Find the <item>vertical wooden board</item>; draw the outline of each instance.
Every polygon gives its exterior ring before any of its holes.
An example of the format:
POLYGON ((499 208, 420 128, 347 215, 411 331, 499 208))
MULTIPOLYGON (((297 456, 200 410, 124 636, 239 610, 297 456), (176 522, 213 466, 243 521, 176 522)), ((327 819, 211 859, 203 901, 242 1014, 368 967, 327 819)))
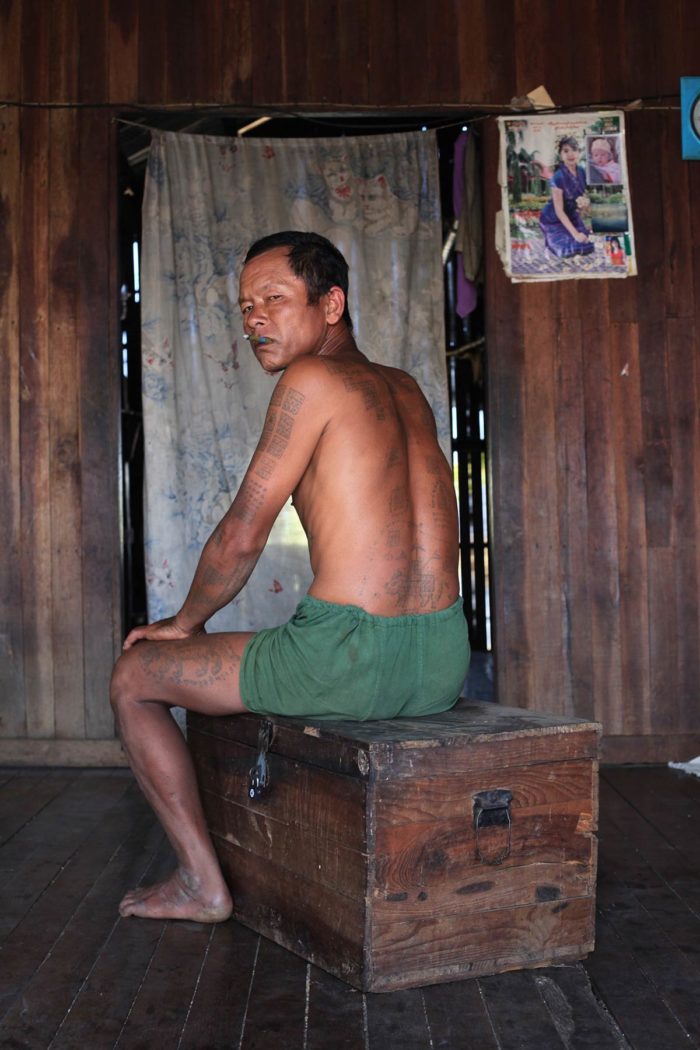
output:
POLYGON ((284 0, 279 6, 279 16, 282 27, 280 62, 281 70, 282 97, 285 102, 298 103, 303 100, 321 101, 328 86, 328 67, 337 69, 337 57, 338 37, 333 4, 325 3, 321 12, 309 11, 309 5, 303 0, 284 0))
POLYGON ((192 78, 187 90, 188 100, 209 103, 222 103, 222 73, 225 50, 227 43, 223 35, 224 6, 221 2, 205 4, 198 3, 194 0, 193 5, 194 13, 192 27, 191 47, 193 55, 192 78))
POLYGON ((81 577, 81 514, 78 393, 80 386, 79 356, 76 335, 78 280, 78 248, 75 224, 80 191, 78 165, 77 116, 75 110, 60 110, 50 113, 50 156, 49 187, 51 203, 49 222, 49 339, 50 381, 47 393, 51 458, 49 480, 52 543, 51 602, 54 661, 53 691, 56 698, 55 735, 60 738, 76 739, 85 736, 83 682, 83 615, 81 577))
POLYGON ((615 462, 620 601, 620 638, 622 665, 624 669, 624 690, 620 715, 627 734, 641 733, 649 729, 652 700, 649 675, 649 631, 653 613, 649 606, 646 554, 647 543, 645 509, 643 430, 641 414, 640 370, 636 325, 612 324, 609 332, 612 409, 615 428, 613 452, 615 462))
POLYGON ((113 103, 122 104, 138 98, 139 17, 140 0, 107 0, 108 100, 113 103))
POLYGON ((165 7, 150 3, 146 4, 140 3, 139 7, 138 34, 138 85, 137 98, 139 102, 151 104, 155 106, 162 105, 166 100, 166 86, 167 70, 164 58, 166 51, 167 12, 165 7))
POLYGON ((525 478, 524 501, 524 519, 526 562, 526 592, 524 596, 530 628, 531 648, 528 654, 529 678, 527 706, 540 707, 559 713, 568 706, 566 694, 569 675, 564 659, 562 578, 559 559, 560 547, 557 492, 555 435, 553 350, 556 344, 556 333, 552 315, 552 286, 546 284, 529 286, 523 291, 523 320, 525 392, 523 449, 525 478))
POLYGON ((337 69, 338 93, 337 99, 338 103, 369 104, 369 0, 337 0, 338 21, 337 28, 339 42, 338 65, 337 69))
POLYGON ((2 3, 0 7, 0 87, 3 99, 16 100, 21 97, 21 68, 22 12, 20 3, 2 3))
POLYGON ((284 21, 280 14, 280 5, 278 0, 254 0, 251 9, 252 73, 252 100, 256 106, 285 102, 282 58, 284 53, 284 21))
MULTIPOLYGON (((515 7, 514 0, 502 0, 497 4, 487 3, 484 44, 488 58, 488 76, 486 82, 485 101, 489 103, 504 104, 515 94, 513 72, 515 65, 515 7)), ((533 85, 529 85, 524 89, 528 91, 533 85)))
POLYGON ((669 401, 673 408, 671 419, 671 453, 673 465, 673 505, 672 536, 678 631, 676 646, 679 715, 678 731, 693 728, 698 724, 698 685, 700 679, 700 562, 698 553, 697 536, 700 523, 700 422, 697 409, 698 368, 695 347, 695 325, 692 320, 668 319, 666 327, 666 339, 669 381, 669 401))
POLYGON ((457 4, 455 31, 452 43, 457 52, 457 73, 459 78, 454 100, 468 103, 483 102, 488 96, 488 87, 490 58, 486 44, 488 12, 488 0, 473 0, 469 5, 457 4))
MULTIPOLYGON (((558 103, 562 102, 559 79, 568 65, 560 62, 558 51, 550 46, 556 32, 552 0, 541 0, 536 5, 524 0, 515 0, 514 7, 515 57, 515 78, 512 84, 512 95, 523 96, 540 84, 546 83, 549 90, 558 103)), ((567 21, 567 15, 563 9, 567 0, 558 0, 556 14, 557 20, 567 21)), ((499 102, 506 103, 508 99, 502 98, 499 102)))
POLYGON ((410 100, 423 102, 429 108, 437 103, 454 101, 457 78, 456 58, 453 42, 453 35, 456 22, 456 0, 433 0, 430 5, 418 3, 405 4, 400 7, 398 22, 398 51, 395 78, 399 93, 399 99, 403 102, 410 100))
POLYGON ((695 68, 700 47, 700 9, 695 0, 681 0, 679 22, 677 28, 676 47, 669 57, 672 66, 671 71, 672 75, 677 76, 680 68, 680 75, 684 75, 683 71, 695 68))
POLYGON ((659 86, 657 66, 657 49, 655 45, 655 10, 665 16, 665 4, 630 4, 629 0, 618 0, 623 25, 622 44, 621 51, 616 57, 622 66, 624 71, 623 94, 619 97, 629 99, 659 95, 659 86))
POLYGON ((650 547, 647 551, 648 578, 650 615, 649 619, 650 689, 653 702, 651 706, 651 728, 653 732, 671 732, 679 728, 678 668, 678 633, 680 626, 677 619, 675 575, 677 568, 674 552, 669 548, 663 549, 650 547))
POLYGON ((49 17, 51 44, 49 63, 49 91, 52 100, 71 101, 77 99, 78 54, 78 22, 79 14, 77 4, 58 3, 51 6, 49 17))
POLYGON ((0 735, 12 737, 25 735, 24 659, 23 648, 21 572, 20 443, 19 239, 21 190, 20 183, 20 151, 19 114, 16 109, 7 108, 0 113, 0 345, 3 349, 0 355, 0 488, 4 495, 0 512, 0 548, 3 552, 0 564, 0 693, 3 699, 0 735))
POLYGON ((567 98, 557 98, 558 104, 567 104, 575 108, 585 102, 603 98, 602 80, 610 63, 607 61, 608 47, 604 28, 601 37, 601 9, 605 11, 605 27, 611 15, 612 4, 603 0, 587 0, 587 4, 576 4, 570 14, 571 22, 577 25, 577 39, 589 41, 606 41, 606 46, 588 46, 572 48, 569 56, 570 81, 568 85, 569 93, 567 98))
MULTIPOLYGON (((593 716, 593 700, 591 612, 588 578, 588 520, 586 495, 585 416, 581 393, 585 365, 580 320, 563 316, 556 326, 555 345, 556 363, 555 430, 557 505, 561 558, 563 606, 562 610, 564 641, 569 680, 562 694, 565 713, 585 717, 593 716)), ((575 295, 569 304, 574 306, 575 295)))
POLYGON ((222 0, 222 37, 224 44, 222 67, 221 97, 223 103, 247 104, 252 102, 253 63, 257 61, 257 47, 253 49, 252 26, 252 10, 255 0, 222 0))
MULTIPOLYGON (((49 492, 49 338, 48 221, 50 200, 48 178, 49 148, 49 117, 46 109, 23 110, 20 120, 21 163, 20 292, 20 358, 21 530, 22 534, 21 561, 27 735, 50 738, 54 728, 51 568, 51 526, 49 492)), ((29 0, 22 7, 22 93, 26 97, 42 101, 49 95, 49 20, 42 16, 42 4, 29 0)))
POLYGON ((368 79, 370 104, 374 106, 386 106, 395 103, 397 99, 396 75, 400 58, 398 47, 398 28, 401 15, 396 0, 383 0, 383 3, 369 3, 368 32, 368 79))
MULTIPOLYGON (((20 118, 18 110, 9 107, 0 112, 0 348, 0 485, 4 494, 0 516, 0 548, 4 552, 0 564, 0 693, 3 698, 0 732, 3 736, 25 736, 25 728, 21 575, 20 568, 21 522, 20 495, 20 347, 19 316, 19 259, 21 208, 21 157, 20 118)), ((18 99, 21 94, 21 10, 19 4, 3 4, 0 8, 0 95, 6 99, 18 99)))
POLYGON ((661 128, 661 139, 658 145, 662 174, 663 193, 661 199, 663 215, 664 254, 663 287, 658 290, 663 296, 665 317, 693 317, 695 310, 693 295, 693 279, 691 225, 691 207, 697 211, 697 200, 692 206, 688 183, 688 171, 690 164, 682 159, 679 144, 681 136, 680 127, 680 116, 678 112, 667 112, 661 128))
POLYGON ((340 46, 337 1, 327 0, 323 5, 312 2, 299 3, 294 0, 284 0, 284 24, 282 42, 282 60, 284 101, 294 102, 304 98, 310 103, 323 104, 337 101, 338 69, 340 46), (301 51, 305 58, 305 69, 300 70, 299 55, 301 51), (305 77, 302 81, 299 72, 305 77))
POLYGON ((109 91, 108 62, 108 23, 107 0, 100 0, 99 4, 91 0, 80 0, 78 7, 79 11, 79 28, 78 37, 80 57, 78 83, 78 97, 83 102, 102 102, 107 99, 109 91))
POLYGON ((83 560, 82 573, 85 631, 84 644, 85 713, 86 735, 90 738, 113 737, 113 722, 108 700, 108 683, 121 632, 121 604, 118 463, 119 435, 119 349, 113 336, 117 298, 111 247, 116 244, 115 213, 116 180, 114 130, 106 114, 89 110, 80 113, 78 127, 81 180, 81 194, 77 225, 77 238, 80 257, 78 305, 78 332, 81 378, 79 407, 80 413, 83 560))
POLYGON ((521 300, 522 289, 508 283, 492 240, 496 212, 500 207, 500 193, 497 185, 498 137, 496 125, 488 121, 483 131, 486 294, 487 385, 490 462, 489 466, 492 519, 493 630, 495 641, 498 701, 503 704, 525 707, 527 694, 528 654, 530 644, 529 625, 525 601, 524 503, 524 472, 523 439, 526 422, 524 416, 524 345, 521 300))
POLYGON ((18 60, 21 71, 21 98, 35 102, 52 101, 49 71, 51 44, 51 10, 47 13, 46 5, 40 0, 22 0, 21 4, 14 4, 20 11, 21 23, 18 60))
MULTIPOLYGON (((193 0, 178 0, 178 3, 169 5, 160 12, 165 27, 164 52, 158 57, 165 73, 164 94, 160 102, 177 103, 189 103, 198 101, 197 84, 195 69, 196 65, 194 41, 195 22, 197 18, 207 18, 203 10, 215 6, 211 4, 198 4, 199 14, 195 13, 193 0)), ((208 57, 213 73, 217 66, 217 40, 211 40, 210 45, 211 50, 208 57)))
POLYGON ((595 717, 603 723, 604 732, 613 732, 620 723, 623 689, 620 650, 618 551, 616 500, 616 479, 614 458, 609 454, 616 437, 611 405, 612 376, 605 329, 599 326, 598 318, 594 316, 582 320, 583 344, 586 348, 586 366, 583 376, 583 391, 586 421, 586 438, 589 588, 592 620, 592 659, 594 711, 595 717))
POLYGON ((666 191, 662 177, 662 167, 658 154, 664 137, 663 130, 667 117, 666 113, 648 112, 634 115, 637 119, 628 123, 628 164, 630 173, 635 173, 638 181, 632 185, 633 196, 640 205, 633 214, 639 275, 635 282, 637 294, 637 314, 640 325, 645 326, 665 318, 665 305, 663 295, 667 245, 664 239, 664 210, 662 202, 666 191), (646 201, 655 203, 651 206, 643 206, 646 201))
POLYGON ((647 536, 649 547, 668 549, 671 543, 673 483, 673 466, 671 456, 670 433, 671 406, 669 402, 665 336, 665 322, 661 320, 640 324, 639 331, 642 413, 644 441, 644 466, 647 536))

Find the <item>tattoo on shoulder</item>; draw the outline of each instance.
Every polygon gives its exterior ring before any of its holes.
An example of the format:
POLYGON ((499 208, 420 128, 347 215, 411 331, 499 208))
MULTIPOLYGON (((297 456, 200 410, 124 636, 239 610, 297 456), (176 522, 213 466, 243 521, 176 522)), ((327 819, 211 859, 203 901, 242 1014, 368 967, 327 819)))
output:
POLYGON ((359 392, 362 397, 365 409, 374 412, 378 421, 383 421, 386 417, 386 412, 378 393, 377 385, 373 379, 363 378, 359 378, 349 375, 343 381, 346 389, 350 392, 359 392))
POLYGON ((293 389, 289 389, 285 388, 285 393, 281 404, 282 410, 295 416, 305 400, 305 395, 298 391, 293 389))

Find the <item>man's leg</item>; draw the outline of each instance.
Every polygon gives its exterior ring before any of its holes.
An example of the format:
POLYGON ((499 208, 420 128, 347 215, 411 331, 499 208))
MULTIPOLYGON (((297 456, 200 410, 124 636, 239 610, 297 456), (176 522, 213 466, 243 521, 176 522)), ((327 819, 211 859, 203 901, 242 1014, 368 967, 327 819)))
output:
POLYGON ((221 633, 168 642, 140 641, 118 659, 112 676, 111 699, 121 740, 138 783, 158 817, 176 853, 179 865, 171 877, 161 884, 129 891, 120 904, 120 914, 157 918, 179 918, 207 922, 223 921, 231 914, 232 904, 205 822, 191 758, 182 733, 170 714, 170 706, 179 706, 212 716, 244 712, 240 695, 239 676, 241 657, 252 633, 221 633))

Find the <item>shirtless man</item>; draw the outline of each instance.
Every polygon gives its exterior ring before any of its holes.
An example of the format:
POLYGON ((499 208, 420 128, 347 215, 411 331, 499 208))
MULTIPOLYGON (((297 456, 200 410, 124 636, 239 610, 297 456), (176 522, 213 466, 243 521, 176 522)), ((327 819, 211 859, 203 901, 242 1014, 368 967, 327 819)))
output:
POLYGON ((177 856, 178 868, 165 882, 127 892, 120 905, 121 915, 222 922, 233 908, 206 826, 187 745, 168 708, 176 705, 210 715, 227 715, 247 711, 315 717, 382 718, 431 714, 450 708, 459 696, 469 661, 467 632, 458 591, 457 513, 450 467, 438 445, 432 412, 414 380, 402 371, 371 363, 355 345, 347 302, 347 263, 332 243, 315 234, 288 232, 261 239, 250 249, 240 279, 240 301, 245 332, 264 371, 282 375, 272 395, 259 444, 234 501, 206 543, 185 602, 175 616, 131 631, 113 673, 111 697, 122 742, 139 784, 161 822, 177 856), (291 494, 308 539, 314 581, 289 624, 257 632, 205 634, 205 622, 241 591, 266 543, 272 524, 291 494))

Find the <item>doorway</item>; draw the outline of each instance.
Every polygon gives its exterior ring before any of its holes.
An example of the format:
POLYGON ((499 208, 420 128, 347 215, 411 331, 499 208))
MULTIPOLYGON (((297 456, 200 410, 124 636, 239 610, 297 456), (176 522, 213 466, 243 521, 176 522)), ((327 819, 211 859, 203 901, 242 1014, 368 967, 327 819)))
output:
MULTIPOLYGON (((120 270, 122 397, 122 482, 124 630, 147 621, 143 542, 143 505, 144 457, 141 403, 140 286, 141 207, 151 129, 234 137, 241 128, 256 121, 250 114, 142 112, 120 118, 119 146, 120 270)), ((479 296, 477 307, 466 318, 457 314, 455 293, 458 260, 452 251, 444 262, 445 298, 446 370, 451 410, 452 463, 460 517, 460 564, 461 586, 473 653, 468 692, 475 699, 493 699, 488 472, 486 400, 487 377, 483 295, 479 296)), ((453 220, 453 161, 455 140, 468 125, 469 118, 452 118, 447 122, 444 114, 413 114, 407 117, 404 111, 400 116, 278 115, 248 130, 247 135, 265 137, 326 137, 434 129, 437 137, 444 241, 448 239, 453 220)))

